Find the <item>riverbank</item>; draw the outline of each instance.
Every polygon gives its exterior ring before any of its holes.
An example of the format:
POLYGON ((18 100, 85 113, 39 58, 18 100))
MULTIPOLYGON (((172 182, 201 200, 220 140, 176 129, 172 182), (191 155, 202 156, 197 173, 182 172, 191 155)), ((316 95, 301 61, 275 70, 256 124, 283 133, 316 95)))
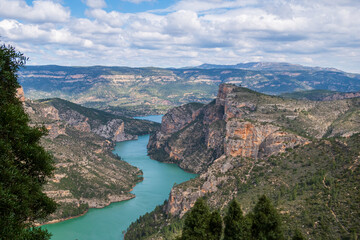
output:
MULTIPOLYGON (((129 192, 128 191, 129 195, 123 196, 124 195, 118 196, 109 196, 110 201, 106 201, 105 203, 100 201, 94 201, 94 204, 89 204, 89 208, 87 209, 83 212, 77 215, 72 216, 64 218, 54 219, 47 221, 43 223, 35 223, 34 225, 37 227, 45 225, 58 223, 72 219, 83 216, 84 215, 91 209, 99 209, 104 208, 110 206, 110 204, 130 200, 136 197, 135 195, 130 193, 132 190, 133 192, 133 188, 131 188, 129 192)), ((137 183, 142 182, 140 181, 136 183, 139 184, 137 183)), ((135 187, 136 185, 132 186, 135 187)))
POLYGON ((162 204, 168 197, 172 186, 188 180, 197 175, 185 172, 175 165, 158 162, 150 159, 147 155, 147 146, 149 135, 139 136, 138 140, 129 141, 117 143, 115 148, 114 153, 119 155, 125 161, 132 165, 142 169, 144 180, 136 185, 131 193, 137 196, 131 200, 113 203, 106 207, 101 209, 90 209, 85 215, 72 219, 58 223, 45 225, 43 227, 49 230, 53 235, 52 240, 75 239, 81 239, 94 240, 101 239, 106 240, 123 239, 122 231, 126 231, 131 222, 135 221, 142 215, 153 210, 156 206, 162 204))

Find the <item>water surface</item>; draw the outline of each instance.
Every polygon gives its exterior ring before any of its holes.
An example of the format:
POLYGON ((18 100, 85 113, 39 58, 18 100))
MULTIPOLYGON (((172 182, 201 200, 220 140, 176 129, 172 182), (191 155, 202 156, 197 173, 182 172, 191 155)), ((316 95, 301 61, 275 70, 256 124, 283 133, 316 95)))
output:
MULTIPOLYGON (((143 172, 144 181, 136 185, 132 192, 137 196, 133 199, 113 204, 105 208, 101 209, 90 209, 88 213, 83 216, 58 223, 43 226, 53 234, 52 240, 106 240, 123 239, 123 233, 131 223, 139 217, 147 212, 151 212, 156 206, 161 204, 167 199, 171 189, 174 184, 183 182, 195 177, 197 175, 188 173, 173 164, 161 163, 150 159, 147 155, 146 145, 148 144, 149 135, 140 136, 138 140, 129 141, 117 143, 114 152, 127 162, 134 166, 140 168, 143 172)), ((147 119, 158 122, 161 121, 161 116, 147 116, 140 119, 147 119)))

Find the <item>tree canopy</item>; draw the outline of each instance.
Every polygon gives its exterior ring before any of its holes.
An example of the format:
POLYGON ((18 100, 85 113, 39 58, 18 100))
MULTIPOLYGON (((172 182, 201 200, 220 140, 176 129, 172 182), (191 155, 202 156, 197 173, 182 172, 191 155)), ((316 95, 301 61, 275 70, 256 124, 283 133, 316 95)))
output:
POLYGON ((206 203, 201 197, 195 203, 195 204, 189 213, 186 217, 182 235, 179 239, 182 240, 220 240, 222 233, 222 219, 220 214, 218 211, 210 212, 209 208, 206 203))
POLYGON ((265 240, 280 240, 284 239, 284 237, 281 226, 281 221, 280 217, 275 208, 267 197, 264 195, 259 198, 259 199, 253 210, 252 223, 251 231, 254 239, 265 240))
POLYGON ((49 239, 50 235, 46 231, 33 227, 34 220, 43 218, 54 211, 56 207, 56 203, 45 195, 42 191, 42 187, 46 182, 47 178, 50 177, 54 169, 51 155, 40 146, 39 142, 41 137, 46 133, 46 129, 42 127, 30 127, 28 117, 24 111, 22 104, 16 96, 17 90, 20 86, 17 80, 17 72, 26 62, 27 58, 21 53, 16 51, 14 47, 2 45, 0 49, 0 161, 0 239, 49 239))
POLYGON ((235 199, 230 202, 228 212, 224 219, 225 226, 224 235, 224 240, 243 240, 250 239, 250 223, 247 218, 244 217, 239 203, 238 203, 235 199))

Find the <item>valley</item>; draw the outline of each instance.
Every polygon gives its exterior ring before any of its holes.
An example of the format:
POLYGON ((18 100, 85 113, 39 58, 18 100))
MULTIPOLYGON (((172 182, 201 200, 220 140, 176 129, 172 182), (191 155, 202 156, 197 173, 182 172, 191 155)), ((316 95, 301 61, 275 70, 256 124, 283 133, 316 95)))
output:
MULTIPOLYGON (((45 227, 56 234, 54 240, 76 236, 90 240, 105 234, 107 239, 120 238, 130 224, 124 239, 174 239, 181 233, 184 217, 198 198, 204 198, 212 209, 218 209, 224 214, 230 201, 236 197, 246 214, 252 209, 258 196, 265 193, 274 203, 286 225, 283 230, 288 238, 298 229, 310 239, 328 239, 349 238, 360 232, 353 218, 358 215, 358 171, 360 115, 358 76, 333 69, 309 68, 298 65, 253 63, 245 66, 204 65, 189 69, 130 68, 114 67, 87 67, 31 66, 20 74, 25 92, 32 98, 44 97, 38 100, 26 100, 24 106, 34 125, 43 124, 50 133, 41 143, 54 156, 56 167, 55 175, 44 188, 46 194, 60 203, 57 212, 38 224, 56 222, 89 213, 81 217, 45 227), (147 155, 159 162, 175 164, 182 168, 179 172, 182 180, 169 181, 165 187, 142 182, 146 175, 141 161, 148 159, 144 150, 147 143, 147 155), (161 190, 160 198, 146 197, 153 200, 146 208, 129 211, 134 203, 143 201, 141 190, 137 195, 136 189, 144 185, 150 188, 145 192, 153 196, 158 186, 161 190), (129 116, 147 115, 166 112, 161 124, 135 119, 129 116), (142 157, 138 156, 136 162, 132 162, 132 142, 140 137, 142 157), (85 230, 87 225, 94 225, 98 218, 107 223, 106 232, 85 230), (117 142, 130 148, 111 152, 117 142), (121 220, 121 226, 108 222, 105 218, 121 220), (196 175, 183 174, 183 170, 200 175, 189 181, 183 182, 196 175), (118 217, 126 209, 125 220, 118 217), (285 93, 295 90, 307 90, 291 93, 285 93), (146 134, 150 134, 148 143, 146 134)), ((164 176, 173 170, 165 168, 164 176)))

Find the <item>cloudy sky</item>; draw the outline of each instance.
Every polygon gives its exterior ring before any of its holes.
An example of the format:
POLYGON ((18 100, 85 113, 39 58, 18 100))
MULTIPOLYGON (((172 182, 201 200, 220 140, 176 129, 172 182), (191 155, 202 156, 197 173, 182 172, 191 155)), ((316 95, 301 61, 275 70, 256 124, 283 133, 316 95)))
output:
POLYGON ((345 71, 360 73, 360 0, 354 0, 34 0, 0 0, 0 42, 13 45, 29 57, 31 65, 53 64, 78 66, 83 65, 149 66, 168 67, 178 67, 199 65, 203 63, 226 64, 235 64, 241 62, 264 61, 287 62, 311 66, 334 67, 345 71))

